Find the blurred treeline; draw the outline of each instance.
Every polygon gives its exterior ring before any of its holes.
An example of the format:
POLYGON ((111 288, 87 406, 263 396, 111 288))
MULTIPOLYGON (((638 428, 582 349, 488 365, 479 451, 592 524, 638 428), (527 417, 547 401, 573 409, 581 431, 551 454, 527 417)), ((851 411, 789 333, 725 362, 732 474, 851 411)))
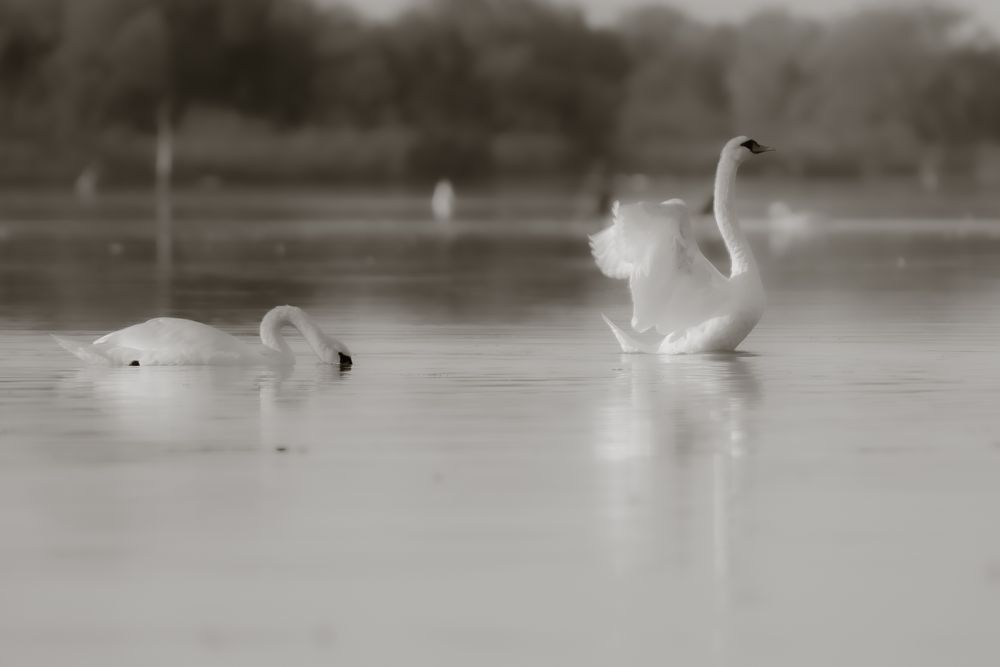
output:
POLYGON ((176 176, 187 181, 409 182, 426 179, 555 179, 614 172, 681 173, 710 169, 724 138, 741 132, 782 148, 769 167, 807 175, 976 174, 1000 135, 1000 47, 965 15, 935 8, 867 10, 830 22, 816 22, 776 10, 759 14, 741 24, 707 25, 673 9, 649 8, 627 13, 614 27, 593 27, 576 11, 553 7, 540 0, 424 0, 389 22, 375 22, 344 7, 317 6, 310 0, 0 0, 0 180, 25 183, 70 182, 87 164, 98 167, 106 180, 125 184, 151 178, 155 137, 176 143, 176 176))

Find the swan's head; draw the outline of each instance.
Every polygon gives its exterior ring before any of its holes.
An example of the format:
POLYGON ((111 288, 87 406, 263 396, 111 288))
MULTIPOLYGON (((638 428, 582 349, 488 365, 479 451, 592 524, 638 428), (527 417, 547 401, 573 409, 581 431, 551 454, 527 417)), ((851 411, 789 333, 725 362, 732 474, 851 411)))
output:
POLYGON ((323 363, 338 365, 342 368, 347 368, 353 366, 353 361, 351 353, 345 344, 326 334, 322 334, 322 341, 317 352, 323 363))
POLYGON ((755 140, 745 136, 737 136, 727 142, 722 151, 723 157, 728 157, 740 164, 753 155, 756 155, 775 150, 774 148, 760 144, 755 140))
POLYGON ((264 346, 292 358, 292 352, 280 334, 280 329, 286 325, 292 325, 305 337, 316 354, 323 363, 338 364, 345 369, 353 364, 351 354, 346 345, 323 332, 315 322, 301 308, 285 305, 272 308, 262 319, 260 327, 261 340, 264 346))

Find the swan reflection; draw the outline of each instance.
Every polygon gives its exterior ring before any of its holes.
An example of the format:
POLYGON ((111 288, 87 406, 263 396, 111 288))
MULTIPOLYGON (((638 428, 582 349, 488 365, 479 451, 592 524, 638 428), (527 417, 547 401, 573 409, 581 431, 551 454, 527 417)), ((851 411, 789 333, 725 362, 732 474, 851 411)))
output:
POLYGON ((696 450, 721 446, 736 457, 742 455, 750 437, 750 412, 760 399, 760 385, 753 371, 753 357, 747 354, 726 353, 710 355, 680 356, 622 355, 623 367, 614 386, 613 395, 602 412, 600 435, 596 453, 599 459, 607 461, 624 461, 640 458, 669 455, 681 462, 690 458, 696 450))
POLYGON ((184 451, 231 449, 273 448, 307 440, 310 433, 320 432, 316 423, 302 417, 314 411, 322 415, 325 411, 307 407, 314 400, 320 400, 332 385, 350 375, 350 371, 326 364, 296 367, 123 367, 113 368, 88 366, 63 379, 60 388, 63 393, 88 395, 98 407, 93 429, 106 434, 106 445, 131 447, 144 443, 184 451))
POLYGON ((602 484, 601 509, 613 567, 621 573, 665 566, 687 583, 705 578, 712 593, 703 596, 704 613, 714 620, 701 627, 713 627, 713 636, 704 639, 712 644, 717 655, 725 650, 727 620, 732 594, 740 520, 737 509, 746 494, 746 470, 757 438, 755 411, 762 394, 754 357, 743 353, 679 357, 624 355, 608 401, 600 413, 594 455, 602 484))
POLYGON ((259 384, 259 440, 262 448, 280 451, 300 451, 327 440, 334 422, 334 413, 347 410, 347 406, 341 404, 330 396, 339 382, 349 380, 352 371, 346 368, 318 363, 309 373, 287 374, 259 384))

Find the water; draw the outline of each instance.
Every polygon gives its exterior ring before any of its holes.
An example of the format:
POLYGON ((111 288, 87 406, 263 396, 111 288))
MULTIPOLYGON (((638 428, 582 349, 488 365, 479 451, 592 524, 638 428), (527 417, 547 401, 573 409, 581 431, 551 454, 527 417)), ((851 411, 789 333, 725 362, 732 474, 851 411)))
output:
POLYGON ((752 226, 769 293, 769 311, 738 354, 672 358, 620 355, 599 314, 628 319, 626 287, 597 274, 586 252, 587 225, 536 221, 459 223, 448 231, 418 221, 181 223, 174 267, 156 272, 148 227, 121 219, 99 225, 47 222, 7 223, 0 231, 0 645, 11 664, 136 665, 730 665, 793 666, 991 664, 1000 657, 995 621, 1000 615, 1000 429, 995 392, 1000 375, 1000 226, 965 222, 840 222, 788 235, 752 226), (206 321, 249 339, 266 308, 284 302, 300 305, 351 346, 356 366, 347 372, 314 363, 301 341, 296 369, 87 368, 58 348, 45 332, 88 337, 164 312, 206 321))

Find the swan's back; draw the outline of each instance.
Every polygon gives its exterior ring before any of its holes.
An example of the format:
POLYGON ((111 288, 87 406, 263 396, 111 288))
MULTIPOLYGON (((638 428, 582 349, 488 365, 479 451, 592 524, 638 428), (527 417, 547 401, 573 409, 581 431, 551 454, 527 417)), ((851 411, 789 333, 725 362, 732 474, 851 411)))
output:
POLYGON ((140 365, 201 365, 240 364, 260 357, 259 351, 237 338, 211 326, 191 320, 167 317, 159 317, 107 334, 94 342, 94 346, 116 363, 127 364, 137 360, 140 365))

